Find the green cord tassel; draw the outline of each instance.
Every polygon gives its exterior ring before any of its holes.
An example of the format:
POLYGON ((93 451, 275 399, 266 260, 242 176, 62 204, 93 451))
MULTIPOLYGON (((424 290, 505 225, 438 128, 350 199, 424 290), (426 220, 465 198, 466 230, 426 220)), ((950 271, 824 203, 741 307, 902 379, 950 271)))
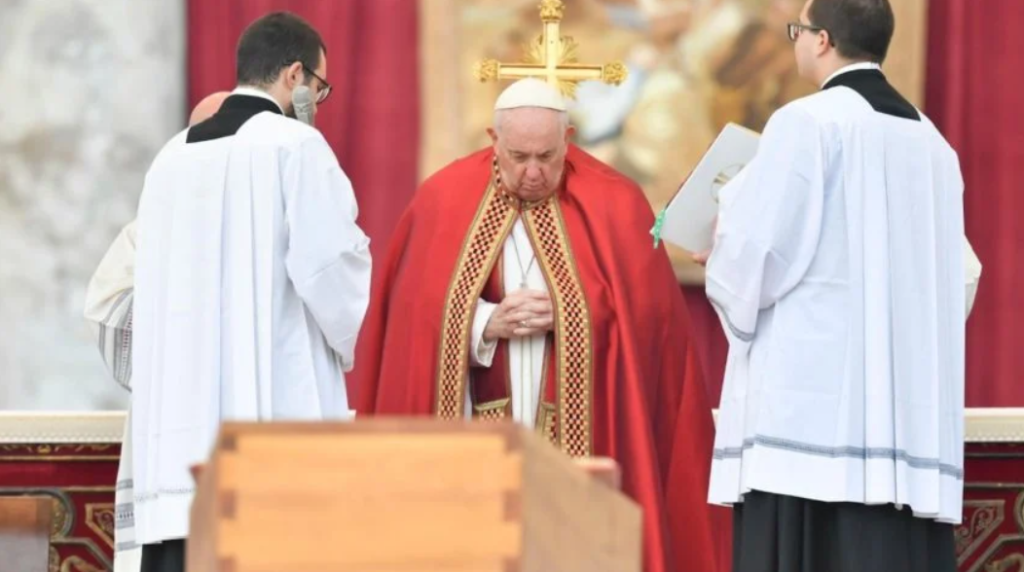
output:
POLYGON ((654 248, 656 249, 660 246, 662 229, 667 211, 667 206, 657 215, 654 226, 650 232, 654 239, 654 248))

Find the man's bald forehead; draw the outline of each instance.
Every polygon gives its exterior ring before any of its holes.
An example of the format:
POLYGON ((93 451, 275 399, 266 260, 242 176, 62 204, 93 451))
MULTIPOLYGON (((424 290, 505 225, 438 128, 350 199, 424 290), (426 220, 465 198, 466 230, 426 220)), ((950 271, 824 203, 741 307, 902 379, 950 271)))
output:
POLYGON ((197 104, 190 115, 189 126, 200 123, 213 116, 219 109, 227 97, 230 96, 230 92, 222 91, 213 93, 207 96, 197 104))
POLYGON ((518 107, 520 108, 496 110, 494 114, 494 129, 498 130, 507 125, 521 125, 525 127, 544 128, 551 122, 556 124, 563 129, 568 127, 568 113, 547 108, 535 107, 518 107))

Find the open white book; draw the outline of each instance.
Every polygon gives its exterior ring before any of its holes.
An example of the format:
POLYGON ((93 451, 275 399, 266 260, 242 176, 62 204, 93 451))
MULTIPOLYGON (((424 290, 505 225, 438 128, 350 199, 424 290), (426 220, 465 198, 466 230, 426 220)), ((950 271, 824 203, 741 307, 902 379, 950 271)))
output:
POLYGON ((656 239, 663 239, 692 252, 700 252, 712 248, 714 225, 718 212, 720 191, 728 183, 741 175, 744 168, 753 158, 756 153, 760 136, 756 132, 730 122, 724 128, 659 217, 657 225, 652 231, 656 239))

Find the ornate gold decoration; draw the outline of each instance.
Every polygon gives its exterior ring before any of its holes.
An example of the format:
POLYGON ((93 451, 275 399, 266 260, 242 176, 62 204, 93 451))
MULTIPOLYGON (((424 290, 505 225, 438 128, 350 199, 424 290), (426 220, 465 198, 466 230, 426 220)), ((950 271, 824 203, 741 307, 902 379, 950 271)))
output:
POLYGON ((469 341, 473 316, 478 298, 516 217, 517 212, 512 203, 498 185, 491 184, 482 200, 459 257, 446 298, 442 321, 435 400, 435 413, 441 419, 460 419, 464 413, 464 403, 469 364, 469 341))
MULTIPOLYGON (((556 319, 552 351, 556 361, 554 381, 557 385, 558 403, 550 410, 543 408, 543 417, 538 424, 554 443, 572 457, 587 457, 592 452, 591 409, 593 366, 591 322, 589 309, 568 240, 557 198, 551 198, 527 204, 511 196, 501 187, 496 174, 481 203, 459 256, 447 293, 442 322, 435 400, 435 415, 443 419, 462 418, 469 367, 469 339, 476 302, 493 268, 501 248, 517 216, 521 216, 534 244, 538 262, 549 283, 556 319)), ((487 418, 480 409, 496 403, 481 404, 477 409, 478 416, 487 418)), ((507 404, 502 404, 503 414, 507 416, 507 404)))
POLYGON ((474 65, 474 76, 482 82, 487 81, 496 81, 499 77, 500 63, 494 59, 486 59, 474 65))
POLYGON ((113 444, 1 444, 0 449, 0 461, 9 462, 42 462, 65 461, 119 461, 119 455, 102 455, 98 453, 115 452, 119 445, 113 444))
POLYGON ((603 66, 582 64, 578 62, 578 44, 573 38, 560 36, 560 23, 564 15, 565 6, 563 0, 542 0, 538 6, 543 26, 542 34, 525 47, 525 63, 505 64, 492 59, 484 60, 474 66, 474 76, 482 82, 503 79, 520 79, 531 77, 543 79, 560 90, 565 97, 574 97, 577 85, 581 81, 596 80, 615 85, 621 84, 628 75, 627 68, 620 62, 614 62, 603 66))
POLYGON ((969 557, 996 531, 1005 519, 1005 502, 1001 500, 985 501, 966 500, 964 504, 964 522, 959 526, 955 528, 955 544, 958 560, 961 564, 969 557))
POLYGON ((60 572, 108 572, 102 568, 95 566, 78 556, 71 556, 62 563, 60 567, 60 572))
POLYGON ((72 516, 71 510, 60 497, 54 496, 52 499, 52 512, 51 535, 51 539, 59 539, 64 537, 70 528, 69 521, 72 516))
POLYGON ((557 199, 550 199, 537 207, 523 213, 523 218, 536 246, 537 259, 548 280, 556 319, 553 351, 556 359, 556 375, 558 402, 552 429, 557 435, 557 443, 564 452, 573 457, 588 457, 592 451, 591 416, 591 392, 593 373, 592 336, 589 308, 575 264, 557 199))
POLYGON ((55 547, 51 546, 49 549, 48 572, 60 572, 60 555, 55 547))
POLYGON ((554 445, 558 446, 558 440, 556 418, 556 410, 554 405, 542 401, 539 406, 539 413, 536 425, 537 431, 545 438, 554 445))
POLYGON ((565 8, 563 0, 542 0, 540 4, 540 17, 543 22, 560 22, 564 16, 564 10, 565 8))
POLYGON ((1000 560, 996 560, 985 565, 985 572, 1024 572, 1024 554, 1016 553, 1000 560))
POLYGON ((625 65, 620 62, 613 62, 603 66, 602 71, 602 81, 609 84, 615 85, 619 85, 627 79, 628 75, 628 71, 625 65))
POLYGON ((473 406, 477 417, 482 421, 501 421, 506 419, 508 415, 508 410, 511 403, 511 399, 506 397, 501 399, 473 406))
POLYGON ((8 444, 0 445, 0 452, 7 453, 50 455, 76 453, 98 453, 110 451, 119 445, 112 444, 8 444))
MULTIPOLYGON (((579 44, 576 40, 569 36, 563 36, 555 54, 557 61, 562 62, 573 62, 578 61, 579 44)), ((538 37, 526 45, 524 49, 526 53, 525 59, 527 63, 538 65, 544 65, 546 60, 544 37, 538 37)))
MULTIPOLYGON (((114 551, 113 543, 108 539, 112 537, 115 526, 113 520, 113 502, 115 486, 71 486, 9 487, 3 490, 4 495, 15 495, 45 496, 50 498, 52 521, 50 532, 50 549, 48 553, 48 572, 93 572, 98 570, 108 572, 110 559, 114 551), (79 493, 86 493, 89 499, 104 500, 109 502, 89 503, 79 493), (85 516, 85 527, 80 526, 79 515, 85 516), (67 552, 80 553, 81 557, 71 556, 67 552), (82 507, 82 512, 78 513, 78 507, 82 507), (104 515, 105 510, 110 518, 104 515)), ((0 560, 0 570, 5 570, 2 560, 0 560)))
POLYGON ((97 534, 97 536, 109 545, 109 547, 114 548, 115 520, 114 503, 92 503, 86 505, 86 525, 97 534))

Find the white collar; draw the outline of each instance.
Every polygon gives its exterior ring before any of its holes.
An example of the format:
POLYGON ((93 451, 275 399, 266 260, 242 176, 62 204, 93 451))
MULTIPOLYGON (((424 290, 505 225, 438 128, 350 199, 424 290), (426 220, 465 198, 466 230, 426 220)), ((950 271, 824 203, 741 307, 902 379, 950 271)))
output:
POLYGON ((239 86, 232 91, 232 95, 239 95, 263 98, 273 102, 284 114, 284 111, 280 104, 272 96, 266 92, 257 88, 244 86, 239 86))
POLYGON ((876 70, 881 71, 881 67, 878 63, 872 62, 861 62, 859 63, 851 64, 841 68, 832 74, 821 84, 821 88, 823 88, 836 77, 843 74, 854 71, 869 70, 876 70))

